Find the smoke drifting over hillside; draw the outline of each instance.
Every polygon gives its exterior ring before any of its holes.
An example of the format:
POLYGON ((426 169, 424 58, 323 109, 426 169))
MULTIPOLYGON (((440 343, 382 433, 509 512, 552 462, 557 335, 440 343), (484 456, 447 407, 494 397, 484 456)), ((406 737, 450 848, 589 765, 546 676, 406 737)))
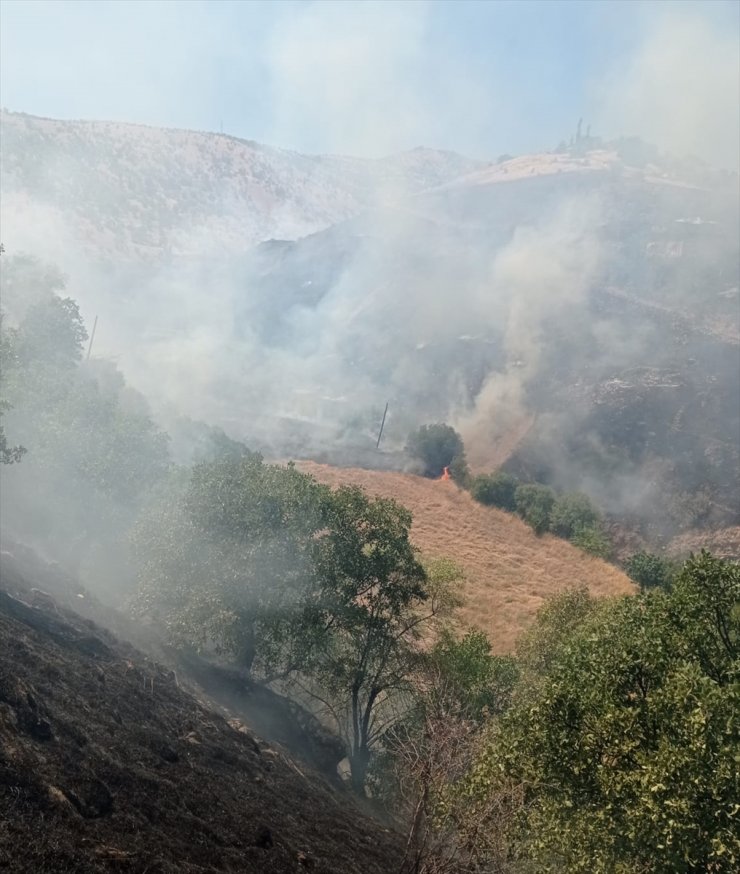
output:
MULTIPOLYGON (((256 147, 247 170, 227 137, 179 139, 172 133, 141 133, 173 154, 165 170, 125 156, 136 134, 112 124, 91 134, 86 126, 48 127, 42 159, 33 150, 3 157, 2 237, 9 255, 23 250, 58 264, 70 278, 67 293, 79 300, 88 325, 99 316, 93 356, 114 360, 168 422, 178 413, 209 421, 278 455, 348 444, 371 447, 384 402, 391 400, 386 446, 400 448, 410 428, 429 420, 450 420, 464 433, 472 459, 483 468, 499 462, 510 434, 523 435, 535 416, 547 427, 565 486, 590 484, 568 464, 568 440, 588 417, 604 380, 622 378, 620 368, 682 366, 687 357, 654 320, 693 317, 710 345, 724 317, 716 298, 738 284, 733 270, 736 176, 712 177, 698 165, 657 157, 644 144, 602 143, 581 130, 567 153, 501 164, 496 185, 482 179, 488 165, 441 152, 407 152, 361 166, 346 158, 317 159, 256 147), (671 253, 689 251, 679 221, 699 218, 711 232, 685 281, 671 253), (608 287, 618 287, 636 310, 623 318, 592 303, 608 287), (79 142, 79 163, 55 159, 55 140, 79 142), (79 214, 77 191, 93 202, 97 178, 107 183, 94 212, 79 214), (206 153, 219 185, 203 174, 199 156, 206 153), (253 243, 277 236, 304 236, 298 243, 253 243), (251 173, 238 209, 228 199, 251 173), (572 393, 555 399, 553 386, 568 384, 572 393), (119 242, 135 242, 123 256, 119 242), (571 424, 563 433, 563 407, 571 424)), ((429 4, 302 4, 277 21, 259 57, 273 110, 268 126, 273 142, 311 139, 321 151, 379 156, 414 142, 463 147, 490 160, 490 126, 527 106, 514 70, 486 88, 462 55, 432 58, 426 48, 432 32, 429 4)), ((628 17, 642 37, 588 85, 593 96, 583 113, 597 135, 640 135, 679 157, 688 152, 727 167, 738 157, 738 46, 719 17, 676 5, 628 17)), ((727 378, 732 355, 711 359, 727 378)), ((589 438, 598 447, 604 436, 596 428, 589 438)), ((562 135, 576 123, 564 118, 562 135)))

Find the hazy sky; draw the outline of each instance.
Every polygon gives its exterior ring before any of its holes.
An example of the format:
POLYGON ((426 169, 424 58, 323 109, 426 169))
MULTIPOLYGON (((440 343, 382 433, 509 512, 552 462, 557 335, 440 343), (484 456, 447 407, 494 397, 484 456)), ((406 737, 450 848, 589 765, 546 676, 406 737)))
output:
POLYGON ((303 151, 331 151, 376 155, 421 145, 449 148, 480 157, 550 148, 571 134, 580 115, 603 135, 642 133, 648 139, 684 137, 686 149, 709 149, 705 157, 732 165, 737 142, 738 41, 740 37, 740 4, 734 0, 665 0, 658 2, 559 0, 392 2, 337 0, 333 2, 203 0, 0 0, 0 102, 8 109, 53 117, 111 119, 224 132, 303 151), (707 140, 714 123, 723 129, 723 144, 710 149, 707 140))

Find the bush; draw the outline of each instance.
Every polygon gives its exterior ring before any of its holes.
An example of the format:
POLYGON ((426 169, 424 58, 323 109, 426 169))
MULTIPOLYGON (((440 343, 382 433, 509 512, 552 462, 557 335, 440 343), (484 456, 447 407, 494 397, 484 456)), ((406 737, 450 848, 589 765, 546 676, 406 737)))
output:
POLYGON ((490 474, 483 474, 474 478, 471 488, 471 493, 474 499, 485 505, 494 506, 512 513, 516 508, 515 495, 518 483, 515 477, 501 471, 490 474))
POLYGON ((464 488, 469 488, 471 478, 466 458, 464 451, 461 451, 451 462, 449 466, 449 472, 452 479, 459 485, 464 488))
POLYGON ((555 495, 552 489, 546 486, 538 484, 527 484, 518 486, 515 492, 515 502, 517 513, 534 529, 535 533, 541 534, 549 530, 551 514, 555 503, 555 495))
POLYGON ((676 565, 670 560, 648 552, 642 551, 630 557, 625 564, 625 569, 629 577, 640 586, 641 591, 652 588, 669 589, 678 569, 676 565))
POLYGON ((573 539, 576 534, 585 530, 599 529, 600 515, 587 496, 581 493, 567 493, 557 499, 552 509, 550 524, 551 530, 556 534, 567 539, 573 539))
POLYGON ((482 631, 470 630, 461 638, 457 639, 449 629, 445 629, 429 655, 430 666, 436 669, 448 698, 456 699, 457 712, 467 718, 482 722, 488 715, 501 713, 508 707, 513 689, 518 679, 518 665, 511 656, 499 656, 492 654, 490 641, 482 631))
POLYGON ((458 458, 464 469, 457 472, 459 477, 467 473, 467 466, 464 460, 464 445, 461 437, 453 428, 445 424, 423 425, 409 436, 406 447, 407 453, 422 462, 424 475, 431 477, 438 477, 442 475, 445 467, 450 467, 458 458))
POLYGON ((597 524, 589 527, 580 527, 576 529, 570 539, 573 544, 588 553, 606 560, 611 559, 613 550, 611 542, 601 526, 597 524))

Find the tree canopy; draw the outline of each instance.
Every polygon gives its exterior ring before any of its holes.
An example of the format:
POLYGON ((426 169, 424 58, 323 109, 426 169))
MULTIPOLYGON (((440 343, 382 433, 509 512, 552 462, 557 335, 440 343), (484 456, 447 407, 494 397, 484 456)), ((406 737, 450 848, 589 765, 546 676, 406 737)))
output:
POLYGON ((449 425, 440 423, 429 425, 424 425, 409 435, 406 447, 407 453, 422 463, 424 476, 437 477, 441 476, 446 467, 452 467, 455 463, 456 471, 456 479, 464 480, 467 475, 463 441, 459 434, 449 425))
POLYGON ((540 871, 631 872, 638 870, 682 872, 735 871, 740 863, 740 840, 737 829, 737 753, 740 743, 739 724, 740 567, 703 554, 688 561, 670 593, 656 592, 589 607, 584 600, 567 632, 549 626, 560 618, 557 611, 536 630, 551 635, 540 674, 530 674, 513 708, 492 733, 489 748, 470 777, 471 802, 502 774, 528 788, 517 826, 517 855, 534 862, 540 871))

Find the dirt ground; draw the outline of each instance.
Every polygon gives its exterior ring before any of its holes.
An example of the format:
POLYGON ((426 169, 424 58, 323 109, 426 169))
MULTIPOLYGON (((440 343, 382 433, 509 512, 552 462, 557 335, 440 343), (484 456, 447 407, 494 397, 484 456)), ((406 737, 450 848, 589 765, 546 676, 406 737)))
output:
POLYGON ((361 811, 348 793, 333 787, 306 766, 260 740, 246 728, 206 709, 180 687, 176 675, 91 622, 64 608, 39 592, 13 597, 0 586, 0 871, 45 874, 128 872, 135 874, 190 874, 194 872, 322 872, 326 874, 391 874, 397 870, 402 853, 400 838, 361 811))

